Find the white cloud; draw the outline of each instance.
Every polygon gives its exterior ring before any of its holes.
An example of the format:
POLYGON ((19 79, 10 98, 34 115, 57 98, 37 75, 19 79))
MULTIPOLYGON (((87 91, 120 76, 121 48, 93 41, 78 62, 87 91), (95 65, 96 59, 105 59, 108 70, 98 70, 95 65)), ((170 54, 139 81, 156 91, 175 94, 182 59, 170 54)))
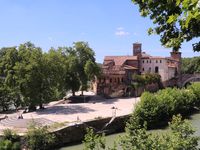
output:
POLYGON ((122 27, 118 27, 117 30, 124 30, 124 28, 122 27))
POLYGON ((125 31, 123 27, 118 27, 116 32, 115 33, 116 36, 126 36, 130 34, 129 32, 125 31))
POLYGON ((129 35, 129 32, 121 31, 117 31, 116 30, 115 35, 120 36, 125 36, 129 35))

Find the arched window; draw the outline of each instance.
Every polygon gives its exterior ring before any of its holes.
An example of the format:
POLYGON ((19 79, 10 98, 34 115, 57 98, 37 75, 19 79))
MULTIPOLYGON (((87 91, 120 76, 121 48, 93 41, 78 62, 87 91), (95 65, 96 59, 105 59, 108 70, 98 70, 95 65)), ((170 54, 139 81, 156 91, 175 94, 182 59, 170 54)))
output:
POLYGON ((157 65, 155 68, 155 73, 159 73, 159 67, 157 65))

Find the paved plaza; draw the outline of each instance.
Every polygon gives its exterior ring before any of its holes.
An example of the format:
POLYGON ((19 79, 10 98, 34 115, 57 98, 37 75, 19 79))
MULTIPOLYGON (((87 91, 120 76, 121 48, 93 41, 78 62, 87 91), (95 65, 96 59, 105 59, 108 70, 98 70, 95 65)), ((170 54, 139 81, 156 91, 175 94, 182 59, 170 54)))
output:
MULTIPOLYGON (((25 131, 29 124, 33 121, 39 124, 46 125, 50 125, 56 122, 61 123, 65 122, 69 123, 76 122, 79 120, 83 122, 89 120, 91 120, 97 118, 101 118, 112 117, 113 115, 120 116, 126 115, 131 113, 132 112, 134 107, 133 107, 139 100, 139 98, 120 98, 116 99, 108 99, 96 100, 98 101, 93 100, 87 103, 77 103, 75 104, 67 103, 64 101, 58 101, 52 102, 45 106, 45 109, 23 114, 23 119, 18 119, 19 113, 14 113, 7 115, 9 117, 0 121, 0 128, 1 130, 7 128, 9 128, 21 131, 25 131)), ((4 115, 6 114, 2 114, 2 116, 4 115)))

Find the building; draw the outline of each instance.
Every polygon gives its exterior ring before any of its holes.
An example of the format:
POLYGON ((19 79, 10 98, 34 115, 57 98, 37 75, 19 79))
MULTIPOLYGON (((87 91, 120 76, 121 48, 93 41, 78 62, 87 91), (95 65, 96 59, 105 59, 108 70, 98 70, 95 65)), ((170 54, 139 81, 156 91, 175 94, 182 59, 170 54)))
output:
POLYGON ((142 51, 142 44, 140 43, 134 43, 133 46, 133 55, 131 56, 105 56, 104 61, 102 67, 102 75, 94 82, 93 87, 95 93, 109 96, 121 93, 125 94, 129 92, 130 88, 130 84, 132 80, 133 75, 136 74, 154 73, 158 73, 161 77, 162 82, 165 83, 171 79, 180 75, 181 71, 181 53, 179 52, 171 52, 171 56, 169 57, 152 56, 143 52, 142 51))

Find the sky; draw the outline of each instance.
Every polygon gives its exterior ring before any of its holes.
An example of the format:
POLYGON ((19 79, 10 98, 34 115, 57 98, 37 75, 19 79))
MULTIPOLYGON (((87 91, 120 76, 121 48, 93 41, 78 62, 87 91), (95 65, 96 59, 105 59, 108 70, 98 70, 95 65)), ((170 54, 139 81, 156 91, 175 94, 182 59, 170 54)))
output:
MULTIPOLYGON (((138 42, 142 43, 142 50, 152 55, 159 56, 168 56, 171 49, 167 49, 162 46, 159 40, 159 36, 157 35, 148 36, 147 29, 153 25, 151 19, 141 17, 137 6, 132 3, 131 0, 0 0, 0 7, 1 5, 0 14, 0 47, 15 46, 29 41, 42 48, 46 53, 51 47, 66 46, 73 46, 73 42, 82 41, 88 42, 90 47, 95 51, 97 62, 102 63, 104 56, 115 55, 132 55, 132 45, 134 42, 138 42)), ((181 50, 183 57, 187 57, 200 56, 200 53, 194 53, 192 50, 192 43, 196 41, 194 40, 183 44, 181 50)))

